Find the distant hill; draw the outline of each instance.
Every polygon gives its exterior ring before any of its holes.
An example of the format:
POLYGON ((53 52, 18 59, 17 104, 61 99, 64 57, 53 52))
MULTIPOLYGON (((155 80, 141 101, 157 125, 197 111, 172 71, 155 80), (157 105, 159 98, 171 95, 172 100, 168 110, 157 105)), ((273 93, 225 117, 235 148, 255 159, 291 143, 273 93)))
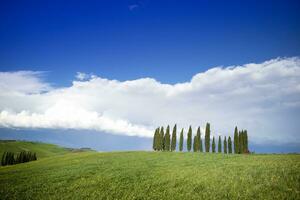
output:
POLYGON ((40 142, 20 141, 12 140, 0 140, 0 157, 1 157, 4 151, 15 152, 13 153, 18 153, 22 151, 28 151, 35 152, 37 155, 38 159, 58 155, 62 155, 71 152, 85 151, 89 151, 92 150, 87 148, 79 149, 65 148, 57 145, 44 143, 40 142))

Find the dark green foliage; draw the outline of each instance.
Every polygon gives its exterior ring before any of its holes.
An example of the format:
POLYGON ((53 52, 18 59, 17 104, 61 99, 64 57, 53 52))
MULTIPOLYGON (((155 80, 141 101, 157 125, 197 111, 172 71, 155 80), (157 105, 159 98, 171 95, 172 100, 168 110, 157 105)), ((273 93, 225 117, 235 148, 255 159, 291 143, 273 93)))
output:
POLYGON ((202 152, 203 152, 203 146, 201 136, 200 126, 199 128, 198 126, 197 135, 199 142, 199 151, 202 152))
POLYGON ((239 153, 239 138, 238 131, 237 127, 235 127, 234 134, 234 152, 235 154, 239 153))
POLYGON ((244 149, 243 142, 243 130, 241 131, 239 131, 239 138, 238 136, 239 140, 238 151, 239 154, 243 153, 244 149))
POLYGON ((203 145, 201 137, 200 138, 199 148, 200 152, 203 152, 203 145))
POLYGON ((205 135, 205 151, 208 152, 209 152, 210 148, 210 124, 208 123, 206 124, 205 135))
POLYGON ((159 149, 159 145, 158 147, 159 141, 159 128, 156 128, 155 131, 153 139, 153 150, 156 151, 159 149))
POLYGON ((249 153, 248 142, 248 137, 247 130, 245 130, 244 135, 244 143, 245 141, 244 146, 245 151, 243 152, 248 153, 249 153))
POLYGON ((196 152, 197 152, 197 147, 198 149, 197 145, 198 147, 197 140, 197 136, 194 136, 193 145, 193 151, 196 152))
POLYGON ((239 134, 239 153, 249 153, 248 144, 248 137, 247 132, 246 130, 242 130, 239 134))
POLYGON ((159 149, 161 152, 164 148, 164 129, 165 128, 161 127, 160 132, 159 149))
POLYGON ((215 153, 216 147, 215 142, 215 138, 213 136, 212 145, 212 152, 215 153))
POLYGON ((223 148, 224 154, 227 154, 227 141, 226 136, 224 137, 223 148))
POLYGON ((183 132, 183 127, 180 134, 179 148, 179 151, 182 151, 183 149, 183 139, 184 141, 183 132))
POLYGON ((198 140, 196 142, 197 146, 196 147, 196 151, 199 152, 200 150, 200 146, 202 146, 201 141, 201 134, 200 127, 198 127, 196 137, 195 139, 198 140))
POLYGON ((218 143, 218 153, 221 153, 222 151, 221 140, 221 136, 219 136, 218 143))
POLYGON ((232 152, 232 141, 230 135, 228 138, 228 153, 231 154, 232 152))
POLYGON ((166 129, 166 133, 164 137, 164 151, 170 151, 170 129, 169 124, 166 129))
POLYGON ((176 149, 177 137, 176 139, 177 129, 177 125, 175 124, 174 128, 173 126, 172 136, 171 147, 171 151, 175 151, 176 149))
POLYGON ((4 152, 2 156, 1 163, 2 166, 8 165, 12 165, 15 164, 14 153, 10 152, 4 152))
POLYGON ((5 161, 6 153, 5 151, 2 156, 1 163, 2 167, 3 166, 5 165, 5 161))
POLYGON ((187 139, 187 150, 190 151, 191 150, 192 140, 192 129, 190 125, 188 132, 187 139))
POLYGON ((23 151, 18 154, 17 153, 16 160, 13 152, 4 152, 2 156, 1 163, 2 166, 9 165, 11 165, 21 163, 27 162, 35 160, 37 160, 36 153, 29 152, 23 151))

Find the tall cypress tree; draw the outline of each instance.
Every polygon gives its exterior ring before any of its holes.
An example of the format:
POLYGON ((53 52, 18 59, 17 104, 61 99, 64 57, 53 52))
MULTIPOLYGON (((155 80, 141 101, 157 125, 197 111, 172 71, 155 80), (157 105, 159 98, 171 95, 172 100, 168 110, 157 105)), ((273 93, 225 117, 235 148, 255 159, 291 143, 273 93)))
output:
POLYGON ((158 132, 159 131, 156 127, 154 134, 153 141, 153 150, 156 151, 157 149, 157 144, 158 140, 157 142, 158 132))
POLYGON ((200 127, 198 127, 196 137, 197 143, 197 147, 196 151, 200 151, 201 139, 201 134, 200 127))
POLYGON ((177 132, 177 125, 175 124, 174 128, 173 126, 172 136, 171 147, 171 151, 175 151, 176 149, 176 145, 177 141, 175 140, 177 140, 176 136, 177 132))
POLYGON ((209 152, 210 148, 210 124, 208 123, 206 124, 205 135, 205 151, 208 152, 209 152))
POLYGON ((243 130, 241 131, 239 131, 239 154, 242 154, 244 150, 243 147, 243 142, 244 144, 243 137, 243 130))
POLYGON ((221 136, 219 136, 218 143, 218 153, 221 153, 222 151, 221 140, 221 136))
POLYGON ((166 129, 166 133, 164 139, 164 150, 166 151, 170 151, 170 129, 169 124, 166 129))
POLYGON ((215 142, 215 138, 213 136, 212 145, 212 151, 214 154, 216 149, 214 148, 216 147, 215 142))
POLYGON ((203 145, 202 140, 200 135, 199 149, 201 153, 202 151, 203 153, 203 145))
POLYGON ((164 130, 163 125, 160 130, 160 149, 161 151, 164 150, 164 130))
POLYGON ((230 135, 228 138, 228 153, 231 154, 232 152, 232 141, 230 135))
POLYGON ((183 127, 181 130, 180 136, 179 147, 179 151, 182 151, 183 149, 183 139, 184 141, 183 132, 183 127))
POLYGON ((155 149, 155 147, 156 143, 155 145, 156 133, 156 128, 155 131, 153 138, 153 146, 152 147, 154 151, 155 149))
POLYGON ((191 150, 192 140, 192 129, 190 125, 188 132, 187 139, 187 150, 190 151, 191 150))
POLYGON ((234 152, 236 155, 239 151, 239 142, 238 131, 237 127, 235 127, 234 134, 234 152))
POLYGON ((244 138, 245 144, 244 149, 245 147, 245 153, 249 153, 248 142, 248 137, 247 130, 245 130, 245 131, 244 135, 245 133, 244 138))
POLYGON ((193 151, 196 152, 197 152, 197 147, 198 149, 197 144, 197 136, 194 136, 193 145, 193 151))
POLYGON ((157 130, 158 134, 157 132, 157 137, 156 141, 157 139, 156 143, 156 147, 157 151, 160 151, 161 149, 160 150, 161 146, 161 140, 160 131, 160 127, 158 127, 158 132, 157 130))
POLYGON ((203 147, 202 143, 201 134, 200 127, 198 127, 197 134, 198 139, 199 143, 199 151, 202 152, 203 152, 203 147))
POLYGON ((223 149, 225 155, 226 153, 227 155, 227 140, 225 135, 224 139, 223 146, 224 151, 223 149))

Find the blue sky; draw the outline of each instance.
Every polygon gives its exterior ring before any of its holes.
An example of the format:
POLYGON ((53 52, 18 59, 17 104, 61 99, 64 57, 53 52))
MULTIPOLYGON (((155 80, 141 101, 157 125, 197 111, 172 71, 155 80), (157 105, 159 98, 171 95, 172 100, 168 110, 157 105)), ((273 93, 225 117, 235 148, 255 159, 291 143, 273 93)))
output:
MULTIPOLYGON (((148 0, 132 1, 0 1, 0 125, 1 131, 0 138, 22 138, 19 131, 24 131, 27 139, 43 139, 41 132, 29 134, 30 130, 42 130, 46 133, 43 140, 61 144, 80 146, 81 138, 95 136, 101 141, 108 141, 103 138, 116 138, 120 141, 128 141, 127 137, 132 137, 132 142, 120 147, 122 150, 135 149, 134 144, 140 143, 145 146, 136 149, 149 149, 152 141, 148 139, 156 126, 178 123, 181 128, 204 126, 207 121, 212 122, 214 135, 231 135, 235 125, 248 130, 252 134, 253 147, 274 144, 267 148, 263 148, 263 152, 283 152, 300 151, 300 149, 283 149, 287 143, 296 147, 300 145, 299 127, 297 120, 300 116, 299 74, 300 66, 300 1, 167 1, 148 0), (69 140, 73 133, 60 134, 63 130, 74 131, 74 140, 69 140)), ((115 150, 99 147, 91 141, 81 145, 90 145, 100 150, 115 150)))
POLYGON ((220 66, 238 65, 254 62, 262 62, 276 57, 295 56, 300 54, 300 25, 299 1, 202 1, 159 1, 155 0, 129 1, 52 1, 1 1, 0 12, 0 69, 4 71, 29 69, 35 71, 50 71, 48 78, 55 84, 67 85, 71 82, 75 73, 81 71, 95 74, 111 79, 125 80, 146 77, 152 77, 164 83, 173 83, 187 81, 195 74, 211 67, 220 66), (137 5, 131 11, 129 7, 133 5, 137 5))

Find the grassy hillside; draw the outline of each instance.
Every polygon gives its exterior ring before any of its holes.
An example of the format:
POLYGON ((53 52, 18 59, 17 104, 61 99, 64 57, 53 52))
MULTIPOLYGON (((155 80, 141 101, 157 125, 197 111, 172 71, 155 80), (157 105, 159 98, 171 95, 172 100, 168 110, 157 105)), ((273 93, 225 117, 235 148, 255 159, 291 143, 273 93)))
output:
POLYGON ((2 156, 4 151, 15 152, 13 153, 18 153, 22 151, 31 151, 36 153, 38 158, 41 158, 48 157, 56 155, 61 155, 70 152, 70 149, 64 148, 56 145, 44 143, 36 142, 21 141, 7 140, 0 140, 0 157, 2 156))
POLYGON ((234 155, 166 152, 116 152, 108 153, 86 152, 80 152, 51 157, 31 162, 12 166, 0 167, 0 199, 152 199, 240 199, 300 199, 300 155, 234 155))

